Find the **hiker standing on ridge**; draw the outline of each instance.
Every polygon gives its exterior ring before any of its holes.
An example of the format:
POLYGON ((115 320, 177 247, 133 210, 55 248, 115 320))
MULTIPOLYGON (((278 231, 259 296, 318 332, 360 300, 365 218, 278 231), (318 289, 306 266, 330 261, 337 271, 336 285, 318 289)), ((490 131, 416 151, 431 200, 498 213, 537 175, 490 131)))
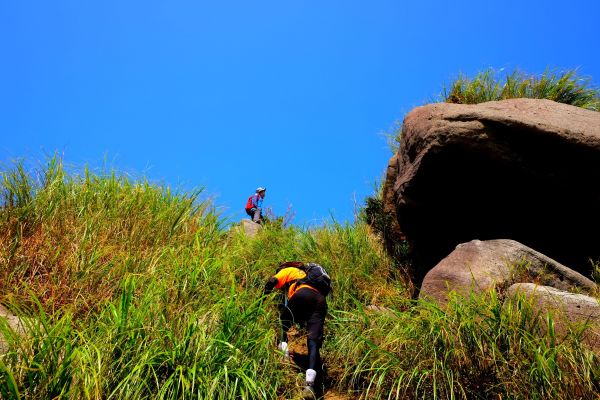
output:
POLYGON ((253 222, 257 223, 262 224, 263 220, 262 211, 262 205, 266 192, 266 188, 262 187, 258 187, 255 193, 249 197, 245 208, 246 213, 251 217, 253 222))
POLYGON ((306 324, 308 335, 307 341, 309 364, 306 373, 306 385, 304 389, 305 398, 315 398, 314 386, 318 368, 322 371, 322 367, 319 350, 322 346, 324 325, 327 309, 326 295, 331 291, 331 279, 323 267, 314 263, 305 264, 301 262, 286 262, 278 267, 276 274, 269 279, 264 288, 264 293, 269 294, 275 289, 283 289, 286 299, 280 317, 282 328, 281 340, 277 347, 289 357, 287 332, 294 323, 306 324))

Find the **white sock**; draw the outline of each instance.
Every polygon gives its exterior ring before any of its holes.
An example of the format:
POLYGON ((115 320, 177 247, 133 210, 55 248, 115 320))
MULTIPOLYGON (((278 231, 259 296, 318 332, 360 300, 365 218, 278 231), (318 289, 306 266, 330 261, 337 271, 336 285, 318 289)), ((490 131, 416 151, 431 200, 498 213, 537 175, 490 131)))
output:
POLYGON ((278 346, 279 350, 280 350, 285 353, 284 354, 285 357, 289 357, 289 352, 288 343, 286 342, 281 342, 278 346))
POLYGON ((309 385, 313 385, 315 381, 317 372, 315 370, 311 369, 307 369, 306 374, 306 383, 309 385))

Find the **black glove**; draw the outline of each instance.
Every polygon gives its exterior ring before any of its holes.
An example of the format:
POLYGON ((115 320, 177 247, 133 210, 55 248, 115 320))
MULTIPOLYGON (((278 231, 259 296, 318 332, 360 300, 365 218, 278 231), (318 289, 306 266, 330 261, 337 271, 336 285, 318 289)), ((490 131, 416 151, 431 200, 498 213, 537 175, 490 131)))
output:
POLYGON ((263 293, 264 294, 266 295, 271 293, 277 284, 278 282, 277 278, 271 276, 265 285, 263 293))

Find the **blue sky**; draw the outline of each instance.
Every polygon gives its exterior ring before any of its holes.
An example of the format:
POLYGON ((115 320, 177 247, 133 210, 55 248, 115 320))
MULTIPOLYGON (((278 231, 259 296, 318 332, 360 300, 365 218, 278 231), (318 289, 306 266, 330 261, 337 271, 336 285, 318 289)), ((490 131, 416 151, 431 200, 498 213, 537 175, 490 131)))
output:
POLYGON ((333 215, 340 220, 352 220, 355 204, 372 192, 373 182, 381 177, 391 154, 383 134, 412 107, 429 102, 457 72, 470 74, 489 67, 541 72, 547 67, 574 68, 600 82, 600 57, 597 26, 600 15, 600 1, 464 1, 444 2, 358 1, 56 1, 5 1, 0 4, 0 162, 4 165, 19 157, 36 162, 57 151, 68 164, 100 167, 107 164, 123 172, 182 189, 203 186, 228 217, 240 219, 246 199, 259 184, 268 188, 265 204, 281 215, 292 204, 296 224, 317 224, 333 215))

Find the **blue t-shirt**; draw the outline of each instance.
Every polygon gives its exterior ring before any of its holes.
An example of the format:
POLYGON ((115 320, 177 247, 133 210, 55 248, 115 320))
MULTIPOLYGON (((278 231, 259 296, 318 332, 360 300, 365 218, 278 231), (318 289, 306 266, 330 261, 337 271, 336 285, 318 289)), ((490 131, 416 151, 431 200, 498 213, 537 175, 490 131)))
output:
POLYGON ((257 193, 256 194, 252 196, 252 200, 251 203, 253 208, 260 208, 262 209, 263 198, 257 193))

